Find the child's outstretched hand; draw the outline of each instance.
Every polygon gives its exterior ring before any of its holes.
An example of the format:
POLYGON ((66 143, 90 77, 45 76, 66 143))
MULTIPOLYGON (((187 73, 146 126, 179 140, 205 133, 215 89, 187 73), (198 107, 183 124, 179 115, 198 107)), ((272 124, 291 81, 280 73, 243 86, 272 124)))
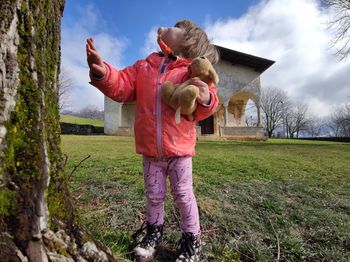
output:
POLYGON ((106 73, 106 69, 100 56, 99 55, 97 50, 95 46, 92 38, 91 37, 87 39, 86 48, 87 58, 87 62, 90 68, 91 73, 94 77, 99 78, 100 78, 104 77, 106 73))

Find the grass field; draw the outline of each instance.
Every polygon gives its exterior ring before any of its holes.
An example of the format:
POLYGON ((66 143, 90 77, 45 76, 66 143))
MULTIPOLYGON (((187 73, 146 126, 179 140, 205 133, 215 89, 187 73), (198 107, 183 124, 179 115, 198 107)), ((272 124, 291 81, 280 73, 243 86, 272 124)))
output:
POLYGON ((104 121, 99 119, 95 119, 78 117, 74 116, 66 115, 60 115, 60 121, 62 122, 75 124, 88 125, 86 124, 92 125, 98 127, 103 127, 104 125, 104 121))
MULTIPOLYGON (((205 243, 202 261, 350 261, 350 144, 329 142, 286 140, 269 140, 265 142, 201 141, 197 143, 197 155, 193 158, 194 188, 199 206, 203 239, 205 243)), ((80 214, 81 222, 101 241, 111 248, 121 261, 128 261, 134 243, 130 235, 138 229, 145 217, 145 203, 141 163, 141 157, 134 153, 133 138, 101 136, 78 136, 62 135, 62 151, 68 155, 67 174, 84 158, 89 155, 92 157, 83 162, 71 179, 70 186, 80 214)), ((176 254, 176 242, 180 237, 178 214, 169 192, 165 207, 165 242, 155 261, 173 261, 176 254)))

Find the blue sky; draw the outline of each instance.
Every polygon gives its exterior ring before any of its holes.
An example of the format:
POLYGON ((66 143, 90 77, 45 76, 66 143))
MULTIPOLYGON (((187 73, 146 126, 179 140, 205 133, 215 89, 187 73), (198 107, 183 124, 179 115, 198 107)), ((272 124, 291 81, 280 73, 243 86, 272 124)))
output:
POLYGON ((204 29, 215 44, 239 51, 270 59, 277 62, 261 75, 261 83, 263 87, 277 87, 287 92, 291 99, 308 105, 311 113, 316 116, 328 116, 340 105, 350 100, 350 80, 348 76, 350 69, 350 59, 340 62, 334 57, 335 49, 330 45, 334 35, 327 24, 334 16, 334 10, 322 8, 318 0, 277 0, 177 1, 170 0, 158 1, 130 1, 94 0, 87 1, 79 0, 67 0, 62 23, 62 68, 70 74, 74 81, 70 99, 70 109, 77 111, 88 106, 103 109, 104 97, 100 91, 88 84, 89 80, 85 52, 85 41, 87 37, 92 36, 103 59, 119 69, 134 63, 138 59, 144 58, 151 52, 157 50, 156 31, 159 26, 173 26, 176 21, 183 19, 192 20, 204 29))
POLYGON ((234 1, 230 0, 220 1, 205 0, 187 1, 182 0, 180 1, 169 0, 159 1, 144 1, 138 0, 121 1, 105 0, 99 1, 67 0, 62 24, 63 28, 68 28, 74 26, 77 22, 77 18, 81 17, 88 10, 94 13, 99 18, 103 20, 96 21, 97 25, 93 24, 96 22, 91 21, 92 25, 90 31, 92 35, 102 32, 122 38, 127 42, 127 50, 123 56, 123 64, 128 65, 133 63, 138 59, 143 58, 144 55, 140 49, 144 44, 145 38, 150 30, 156 26, 173 26, 178 20, 187 19, 193 21, 202 27, 214 20, 238 17, 245 13, 249 7, 259 1, 255 0, 242 0, 234 1))

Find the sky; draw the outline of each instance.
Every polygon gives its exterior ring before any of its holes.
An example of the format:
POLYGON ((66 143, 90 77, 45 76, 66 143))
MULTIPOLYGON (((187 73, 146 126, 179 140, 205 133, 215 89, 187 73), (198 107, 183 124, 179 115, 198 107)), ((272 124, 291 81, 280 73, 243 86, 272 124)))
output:
POLYGON ((193 21, 206 31, 213 43, 231 49, 276 61, 276 63, 261 75, 261 87, 277 87, 285 91, 293 101, 308 104, 310 114, 321 117, 329 115, 339 106, 350 101, 350 59, 340 61, 334 54, 336 50, 331 44, 335 34, 329 28, 328 23, 334 16, 334 10, 322 8, 317 0, 261 0, 187 1, 177 0, 149 1, 133 0, 123 1, 101 0, 66 0, 61 33, 62 70, 68 72, 74 83, 69 102, 71 110, 76 111, 86 107, 103 109, 104 97, 101 92, 89 84, 88 67, 86 63, 85 42, 87 37, 93 37, 102 58, 117 68, 121 69, 145 57, 150 53, 157 50, 156 31, 159 26, 173 26, 178 20, 187 19, 193 21))

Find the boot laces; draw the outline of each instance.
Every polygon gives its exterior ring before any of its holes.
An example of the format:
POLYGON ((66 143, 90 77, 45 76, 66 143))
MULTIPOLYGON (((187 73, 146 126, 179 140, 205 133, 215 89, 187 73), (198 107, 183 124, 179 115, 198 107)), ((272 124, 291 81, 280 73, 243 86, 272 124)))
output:
POLYGON ((147 229, 145 237, 140 241, 141 246, 154 246, 158 245, 162 234, 162 225, 150 224, 145 221, 141 226, 132 236, 132 237, 135 241, 137 237, 147 229))
POLYGON ((140 234, 144 232, 144 231, 147 227, 146 221, 144 221, 140 228, 132 235, 132 237, 135 241, 136 239, 140 234))
POLYGON ((183 233, 181 238, 178 243, 177 247, 181 246, 181 253, 189 255, 189 257, 196 255, 195 244, 195 238, 193 234, 189 233, 183 233))

